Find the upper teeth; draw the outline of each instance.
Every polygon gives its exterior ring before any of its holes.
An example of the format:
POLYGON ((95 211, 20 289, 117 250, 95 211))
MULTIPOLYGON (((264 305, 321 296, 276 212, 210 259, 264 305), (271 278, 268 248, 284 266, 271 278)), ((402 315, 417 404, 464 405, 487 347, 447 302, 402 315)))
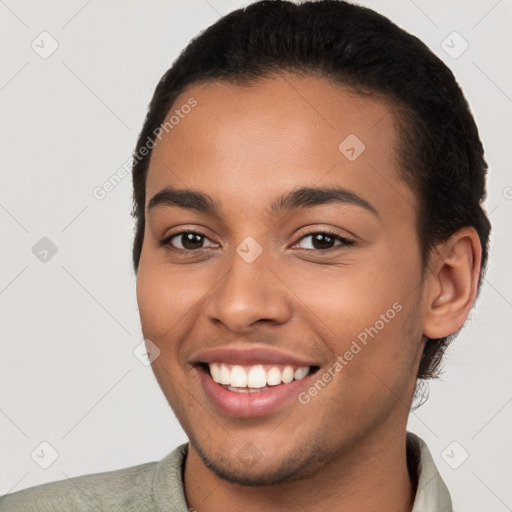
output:
POLYGON ((310 371, 310 367, 299 367, 295 368, 291 366, 263 365, 254 365, 245 368, 239 365, 232 366, 224 363, 209 363, 210 372, 213 380, 217 383, 229 386, 242 388, 246 387, 258 389, 267 386, 274 386, 283 383, 288 383, 294 380, 299 380, 305 377, 310 371))

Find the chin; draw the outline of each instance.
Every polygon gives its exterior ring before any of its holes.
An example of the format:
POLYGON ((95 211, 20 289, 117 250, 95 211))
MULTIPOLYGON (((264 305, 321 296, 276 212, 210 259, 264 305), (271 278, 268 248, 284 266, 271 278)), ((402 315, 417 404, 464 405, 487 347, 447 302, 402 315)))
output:
POLYGON ((205 465, 218 477, 224 481, 244 486, 255 487, 274 486, 303 479, 317 471, 319 467, 329 462, 330 456, 319 447, 310 446, 292 450, 289 456, 281 456, 281 460, 270 460, 251 443, 247 442, 237 453, 232 453, 231 458, 223 454, 213 454, 204 450, 198 443, 191 440, 191 444, 205 465))

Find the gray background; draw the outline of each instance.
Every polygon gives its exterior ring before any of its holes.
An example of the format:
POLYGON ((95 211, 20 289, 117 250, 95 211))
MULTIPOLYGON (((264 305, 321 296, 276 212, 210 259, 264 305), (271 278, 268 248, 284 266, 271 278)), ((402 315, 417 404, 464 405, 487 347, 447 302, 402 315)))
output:
MULTIPOLYGON (((158 460, 186 439, 148 368, 132 354, 142 340, 135 296, 135 279, 131 266, 131 181, 129 175, 102 200, 95 199, 92 189, 103 184, 130 157, 156 82, 189 40, 224 14, 248 2, 212 0, 176 1, 26 1, 0 0, 0 37, 5 57, 0 71, 1 175, 0 202, 1 238, 0 307, 1 311, 0 490, 2 494, 46 482, 158 460), (58 47, 52 55, 47 54, 57 41, 58 47)), ((479 126, 490 169, 486 207, 493 224, 491 259, 480 299, 460 337, 448 353, 443 381, 431 383, 430 399, 410 416, 409 429, 424 437, 449 488, 457 511, 512 511, 511 469, 512 465, 512 345, 510 337, 512 310, 512 239, 510 232, 512 213, 511 135, 512 77, 510 62, 512 10, 511 0, 467 1, 363 1, 427 43, 452 69, 467 96, 479 126)))

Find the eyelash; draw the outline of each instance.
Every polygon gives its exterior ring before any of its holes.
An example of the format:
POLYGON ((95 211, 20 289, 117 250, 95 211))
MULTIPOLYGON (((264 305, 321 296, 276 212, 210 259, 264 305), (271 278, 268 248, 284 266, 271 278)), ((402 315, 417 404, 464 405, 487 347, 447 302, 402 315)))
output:
MULTIPOLYGON (((342 247, 349 248, 355 245, 354 241, 345 237, 343 237, 332 231, 328 230, 321 230, 319 231, 313 231, 302 236, 294 245, 306 238, 318 234, 327 235, 332 238, 334 238, 342 242, 342 244, 326 249, 303 249, 303 250, 323 253, 331 251, 337 247, 342 247)), ((202 250, 208 250, 213 248, 200 248, 193 250, 180 249, 175 247, 170 244, 171 240, 182 235, 189 234, 193 234, 208 239, 208 237, 199 231, 192 230, 188 230, 172 234, 161 241, 160 245, 165 247, 170 251, 187 255, 191 255, 202 250)))

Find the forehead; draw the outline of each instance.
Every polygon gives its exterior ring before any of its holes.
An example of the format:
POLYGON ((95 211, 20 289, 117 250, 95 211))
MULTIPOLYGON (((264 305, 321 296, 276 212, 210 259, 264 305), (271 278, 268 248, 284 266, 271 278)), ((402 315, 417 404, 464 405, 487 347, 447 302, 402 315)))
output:
POLYGON ((153 150, 146 186, 146 205, 154 194, 171 184, 174 188, 192 188, 205 191, 233 208, 266 207, 276 195, 301 185, 317 185, 337 184, 354 191, 381 208, 388 206, 408 214, 415 200, 410 190, 401 179, 396 152, 398 142, 392 109, 386 101, 372 96, 362 96, 321 78, 279 75, 243 87, 220 81, 193 85, 179 96, 166 118, 174 115, 172 128, 165 131, 153 150), (192 101, 197 103, 193 108, 183 108, 192 101))

